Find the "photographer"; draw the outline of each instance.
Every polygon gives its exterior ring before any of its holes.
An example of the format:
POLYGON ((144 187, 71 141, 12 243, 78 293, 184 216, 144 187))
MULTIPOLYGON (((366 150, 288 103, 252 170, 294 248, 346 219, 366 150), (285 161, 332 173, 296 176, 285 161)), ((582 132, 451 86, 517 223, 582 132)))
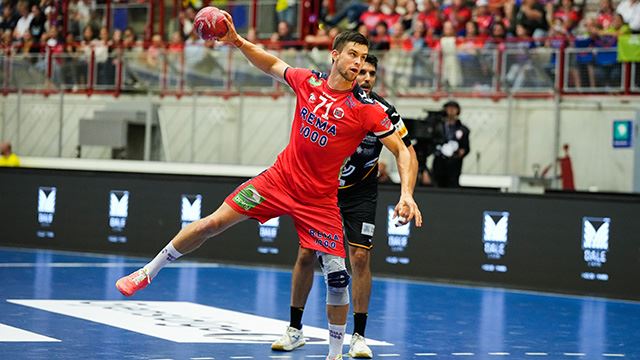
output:
POLYGON ((438 122, 434 129, 435 133, 434 138, 439 140, 435 148, 433 165, 431 173, 433 178, 434 185, 438 187, 459 187, 459 179, 461 172, 463 158, 470 152, 469 139, 470 130, 458 119, 461 110, 459 104, 455 101, 449 101, 443 105, 443 121, 438 122))

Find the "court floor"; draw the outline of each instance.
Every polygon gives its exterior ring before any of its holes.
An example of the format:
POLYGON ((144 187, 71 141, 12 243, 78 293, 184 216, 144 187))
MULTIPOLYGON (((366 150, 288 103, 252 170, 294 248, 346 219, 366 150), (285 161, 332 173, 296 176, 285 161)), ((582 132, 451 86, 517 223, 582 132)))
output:
MULTIPOLYGON (((0 359, 196 359, 324 359, 327 348, 327 338, 322 279, 318 274, 303 319, 307 345, 291 353, 271 352, 269 345, 286 328, 289 312, 290 272, 266 268, 253 268, 189 262, 187 257, 163 270, 150 286, 132 298, 124 298, 114 287, 115 280, 143 265, 146 259, 41 250, 0 248, 0 359)), ((377 359, 640 359, 640 303, 605 299, 519 292, 492 288, 476 288, 377 278, 374 283, 367 337, 377 359)))

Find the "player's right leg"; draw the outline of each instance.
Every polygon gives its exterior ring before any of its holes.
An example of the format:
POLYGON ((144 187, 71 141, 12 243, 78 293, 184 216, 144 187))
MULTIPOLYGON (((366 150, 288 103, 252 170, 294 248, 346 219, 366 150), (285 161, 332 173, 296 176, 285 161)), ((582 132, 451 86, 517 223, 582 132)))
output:
POLYGON ((127 276, 120 278, 116 283, 117 288, 124 296, 131 296, 136 292, 146 287, 161 269, 178 258, 195 250, 201 246, 207 239, 215 236, 221 233, 230 227, 248 218, 248 216, 238 213, 224 202, 213 214, 192 223, 183 228, 156 256, 153 260, 140 269, 127 276))
POLYGON ((313 284, 313 278, 314 266, 316 259, 315 251, 310 249, 299 247, 298 255, 294 267, 292 275, 291 300, 290 313, 290 323, 282 337, 272 343, 271 348, 277 351, 291 351, 306 344, 302 329, 302 317, 304 308, 310 291, 313 284))

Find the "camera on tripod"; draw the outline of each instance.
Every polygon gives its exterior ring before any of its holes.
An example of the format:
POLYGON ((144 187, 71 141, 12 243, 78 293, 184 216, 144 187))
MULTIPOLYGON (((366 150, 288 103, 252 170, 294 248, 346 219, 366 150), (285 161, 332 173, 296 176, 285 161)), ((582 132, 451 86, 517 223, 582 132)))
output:
POLYGON ((437 110, 437 111, 425 109, 426 116, 419 118, 403 118, 405 125, 414 144, 414 148, 418 156, 419 163, 423 164, 427 157, 434 153, 438 146, 446 142, 444 134, 442 131, 442 125, 446 118, 446 112, 443 110, 437 110))

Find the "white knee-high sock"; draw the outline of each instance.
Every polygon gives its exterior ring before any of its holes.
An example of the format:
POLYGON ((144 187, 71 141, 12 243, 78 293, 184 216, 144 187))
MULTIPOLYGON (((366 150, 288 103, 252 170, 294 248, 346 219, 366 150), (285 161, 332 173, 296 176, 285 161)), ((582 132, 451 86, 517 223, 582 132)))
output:
POLYGON ((329 324, 329 357, 332 357, 342 353, 342 349, 344 341, 344 336, 346 328, 346 324, 340 325, 329 324))
POLYGON ((146 265, 144 267, 148 274, 151 279, 152 279, 157 275, 160 270, 168 264, 178 259, 182 254, 177 251, 174 247, 170 241, 164 249, 159 252, 153 260, 146 265))

